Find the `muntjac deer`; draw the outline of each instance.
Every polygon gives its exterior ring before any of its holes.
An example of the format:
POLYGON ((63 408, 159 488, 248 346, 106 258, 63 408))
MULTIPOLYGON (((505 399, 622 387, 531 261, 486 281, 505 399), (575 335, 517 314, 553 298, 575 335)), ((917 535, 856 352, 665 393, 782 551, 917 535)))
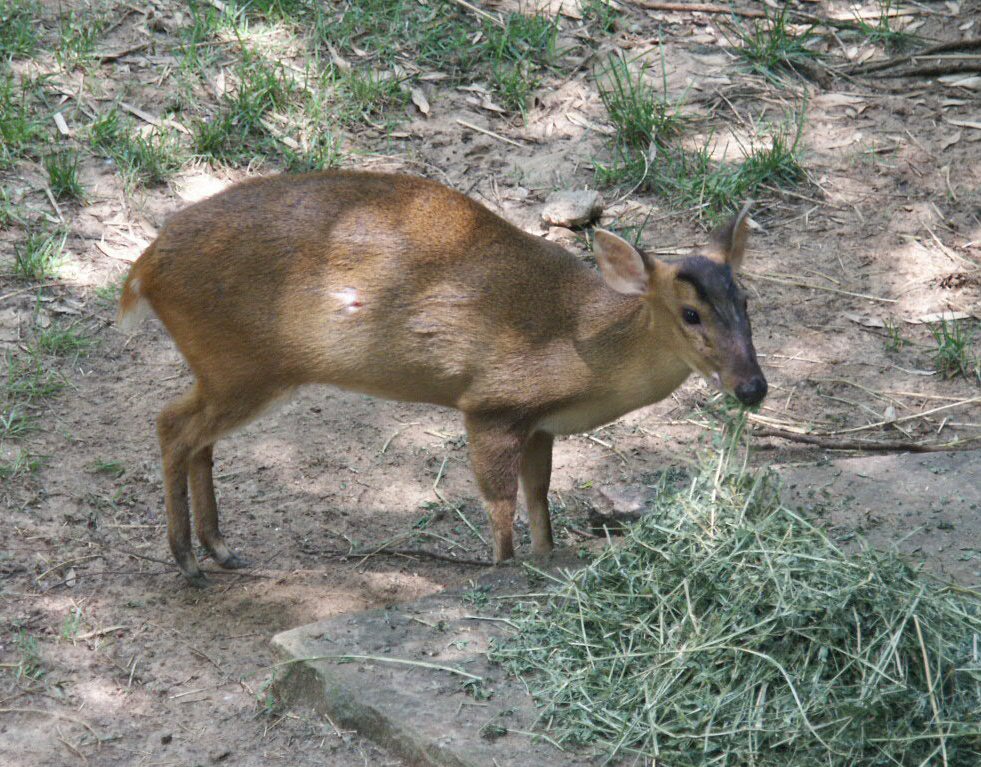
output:
POLYGON ((513 524, 519 480, 524 489, 534 554, 545 554, 553 548, 547 498, 554 436, 586 431, 670 395, 694 370, 750 405, 760 402, 768 390, 753 347, 745 297, 733 278, 743 258, 747 233, 746 208, 717 232, 702 253, 670 264, 650 257, 608 231, 594 233, 599 273, 557 245, 523 232, 469 198, 432 181, 406 176, 343 171, 249 180, 175 214, 130 270, 120 300, 119 325, 131 328, 148 305, 158 315, 197 378, 188 393, 165 407, 156 421, 162 454, 169 545, 181 571, 195 586, 207 583, 192 550, 188 485, 199 539, 221 567, 243 566, 220 532, 212 475, 213 443, 258 415, 269 402, 304 384, 329 384, 390 399, 427 402, 463 411, 474 473, 489 514, 496 562, 513 557, 513 524))

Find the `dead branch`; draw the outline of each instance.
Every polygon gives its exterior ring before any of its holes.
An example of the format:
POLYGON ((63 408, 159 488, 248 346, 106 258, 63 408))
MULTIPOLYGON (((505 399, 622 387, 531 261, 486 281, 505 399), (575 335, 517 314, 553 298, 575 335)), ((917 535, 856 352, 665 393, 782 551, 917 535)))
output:
POLYGON ((406 548, 383 548, 377 549, 354 550, 350 551, 324 550, 322 553, 338 557, 342 559, 359 558, 367 558, 372 556, 389 555, 410 556, 431 559, 464 565, 486 567, 490 567, 494 564, 487 560, 468 558, 459 558, 429 550, 406 548))
POLYGON ((934 64, 926 64, 888 72, 877 73, 871 76, 879 78, 924 77, 928 77, 963 73, 968 72, 981 72, 981 61, 963 61, 957 62, 934 64))
POLYGON ((631 0, 632 4, 650 10, 656 10, 674 12, 697 12, 713 14, 727 14, 750 18, 766 18, 766 12, 759 10, 739 10, 727 5, 707 3, 654 2, 650 0, 631 0))
POLYGON ((803 434, 765 427, 755 427, 752 434, 761 437, 774 437, 786 440, 815 445, 826 449, 923 453, 953 451, 970 449, 981 437, 974 437, 936 444, 921 443, 898 440, 876 440, 844 439, 803 434))
POLYGON ((969 38, 964 40, 942 43, 919 50, 913 53, 906 54, 881 61, 858 64, 845 71, 851 74, 867 74, 907 63, 919 57, 953 51, 970 50, 981 48, 981 38, 969 38))

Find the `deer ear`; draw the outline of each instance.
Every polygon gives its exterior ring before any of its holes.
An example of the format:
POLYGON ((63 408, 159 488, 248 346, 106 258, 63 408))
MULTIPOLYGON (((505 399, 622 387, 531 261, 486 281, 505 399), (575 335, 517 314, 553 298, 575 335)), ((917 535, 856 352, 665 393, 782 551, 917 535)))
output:
POLYGON ((729 265, 734 272, 739 270, 743 260, 748 233, 749 210, 753 201, 746 201, 739 213, 712 233, 710 243, 705 250, 705 256, 716 262, 729 265))
POLYGON ((604 279, 608 286, 620 293, 630 295, 639 295, 649 292, 649 266, 639 251, 622 238, 606 230, 596 230, 594 234, 594 253, 604 279))

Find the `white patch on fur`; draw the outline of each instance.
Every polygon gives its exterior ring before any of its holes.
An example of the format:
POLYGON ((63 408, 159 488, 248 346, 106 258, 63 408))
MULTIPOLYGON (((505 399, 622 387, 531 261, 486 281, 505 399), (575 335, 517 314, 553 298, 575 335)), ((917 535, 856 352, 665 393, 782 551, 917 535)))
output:
POLYGON ((349 287, 339 291, 329 294, 340 303, 342 311, 346 314, 353 314, 359 311, 363 306, 356 289, 349 287))
POLYGON ((133 333, 146 316, 150 313, 151 309, 148 301, 140 295, 140 281, 138 277, 128 282, 127 291, 136 295, 136 300, 125 313, 121 312, 117 318, 116 325, 121 332, 128 334, 133 333))

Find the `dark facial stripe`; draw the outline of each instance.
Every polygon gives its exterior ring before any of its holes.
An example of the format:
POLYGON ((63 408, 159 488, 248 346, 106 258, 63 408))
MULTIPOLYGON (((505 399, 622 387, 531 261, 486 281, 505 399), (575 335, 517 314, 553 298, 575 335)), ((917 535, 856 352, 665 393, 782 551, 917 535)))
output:
POLYGON ((702 256, 695 256, 684 259, 680 264, 677 279, 690 283, 702 301, 711 306, 721 321, 731 327, 737 324, 742 313, 741 308, 742 304, 740 291, 733 278, 732 271, 728 265, 721 265, 702 256))

